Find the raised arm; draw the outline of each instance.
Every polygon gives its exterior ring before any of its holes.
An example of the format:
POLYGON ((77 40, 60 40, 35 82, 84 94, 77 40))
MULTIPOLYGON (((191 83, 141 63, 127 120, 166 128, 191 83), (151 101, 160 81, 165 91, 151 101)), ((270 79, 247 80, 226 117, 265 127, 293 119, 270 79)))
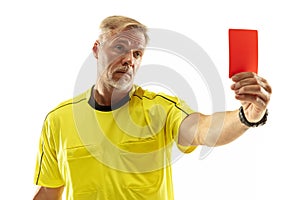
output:
POLYGON ((195 113, 189 116, 182 122, 179 134, 179 143, 184 146, 191 145, 197 145, 218 146, 230 143, 243 134, 249 127, 242 123, 239 117, 239 112, 243 112, 244 116, 248 122, 255 123, 259 122, 265 115, 272 91, 271 87, 265 79, 252 72, 243 72, 231 77, 234 83, 230 88, 236 93, 235 98, 240 101, 243 109, 242 111, 238 110, 215 113, 211 115, 204 115, 200 113, 195 113))

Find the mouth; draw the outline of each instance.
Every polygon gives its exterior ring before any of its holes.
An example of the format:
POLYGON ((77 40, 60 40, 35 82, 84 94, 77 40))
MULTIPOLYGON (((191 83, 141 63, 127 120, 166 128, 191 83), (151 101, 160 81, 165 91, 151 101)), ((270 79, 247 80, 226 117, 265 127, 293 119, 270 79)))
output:
POLYGON ((131 70, 127 67, 123 67, 123 68, 116 69, 114 73, 121 74, 126 74, 131 76, 132 74, 131 70))
POLYGON ((128 76, 130 79, 132 77, 132 73, 131 73, 127 70, 117 70, 113 73, 116 75, 120 77, 128 76))
POLYGON ((116 70, 115 73, 127 73, 129 71, 125 70, 116 70))

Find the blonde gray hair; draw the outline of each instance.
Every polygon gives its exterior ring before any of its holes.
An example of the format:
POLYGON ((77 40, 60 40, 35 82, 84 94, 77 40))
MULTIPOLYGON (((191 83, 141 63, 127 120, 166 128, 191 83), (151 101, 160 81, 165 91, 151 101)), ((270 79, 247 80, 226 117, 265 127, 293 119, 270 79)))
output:
POLYGON ((149 37, 147 33, 148 30, 146 26, 134 19, 128 17, 115 15, 114 16, 110 16, 104 19, 101 23, 99 27, 101 32, 100 37, 101 40, 106 35, 111 36, 115 34, 116 33, 127 30, 136 29, 140 31, 144 34, 146 42, 146 44, 148 43, 149 39, 149 37))

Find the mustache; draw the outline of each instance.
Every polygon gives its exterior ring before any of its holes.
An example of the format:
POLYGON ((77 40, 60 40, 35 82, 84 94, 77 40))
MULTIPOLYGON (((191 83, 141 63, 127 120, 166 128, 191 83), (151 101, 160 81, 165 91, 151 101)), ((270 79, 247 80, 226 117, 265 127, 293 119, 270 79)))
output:
POLYGON ((115 69, 114 72, 119 72, 128 73, 126 72, 130 73, 129 72, 131 73, 130 66, 126 65, 122 66, 120 66, 115 69))

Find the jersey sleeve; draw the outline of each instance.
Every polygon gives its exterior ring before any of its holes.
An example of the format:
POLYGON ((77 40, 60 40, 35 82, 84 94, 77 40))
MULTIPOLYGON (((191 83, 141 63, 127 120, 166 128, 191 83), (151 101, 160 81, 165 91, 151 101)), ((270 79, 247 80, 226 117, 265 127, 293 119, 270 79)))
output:
POLYGON ((34 177, 34 181, 36 185, 53 188, 62 186, 64 185, 64 181, 62 180, 58 165, 56 148, 55 147, 55 143, 53 137, 53 130, 51 127, 51 120, 47 117, 45 121, 44 122, 40 138, 38 152, 36 160, 36 165, 34 177))
POLYGON ((181 152, 186 153, 190 153, 195 150, 197 146, 189 145, 191 146, 184 146, 179 144, 178 139, 180 126, 184 119, 190 115, 191 114, 196 112, 190 108, 183 100, 178 99, 175 103, 169 114, 167 121, 167 126, 170 131, 171 131, 174 142, 175 141, 178 148, 181 152))

